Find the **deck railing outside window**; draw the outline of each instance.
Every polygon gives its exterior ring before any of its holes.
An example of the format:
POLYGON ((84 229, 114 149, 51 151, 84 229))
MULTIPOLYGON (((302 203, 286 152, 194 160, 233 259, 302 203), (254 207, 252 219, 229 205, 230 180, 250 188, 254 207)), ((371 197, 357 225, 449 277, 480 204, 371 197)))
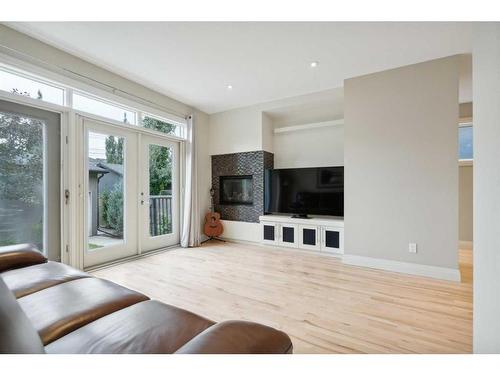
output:
POLYGON ((150 220, 150 235, 155 236, 167 234, 172 233, 172 195, 157 195, 155 196, 150 196, 150 208, 149 212, 150 220))

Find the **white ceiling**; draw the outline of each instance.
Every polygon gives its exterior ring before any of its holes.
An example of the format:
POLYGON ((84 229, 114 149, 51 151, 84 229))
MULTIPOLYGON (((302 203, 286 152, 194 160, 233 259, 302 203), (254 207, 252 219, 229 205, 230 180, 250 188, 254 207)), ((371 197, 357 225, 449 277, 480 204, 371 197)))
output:
MULTIPOLYGON (((472 23, 318 23, 226 23, 118 22, 44 22, 8 23, 8 25, 18 30, 162 93, 209 113, 213 113, 263 102, 341 87, 344 79, 356 76, 456 54, 472 53, 472 23), (309 65, 311 61, 319 61, 319 67, 313 70, 309 65), (233 85, 233 90, 225 89, 228 84, 233 85)), ((467 70, 461 75, 470 81, 461 82, 460 102, 471 101, 471 77, 467 70)))

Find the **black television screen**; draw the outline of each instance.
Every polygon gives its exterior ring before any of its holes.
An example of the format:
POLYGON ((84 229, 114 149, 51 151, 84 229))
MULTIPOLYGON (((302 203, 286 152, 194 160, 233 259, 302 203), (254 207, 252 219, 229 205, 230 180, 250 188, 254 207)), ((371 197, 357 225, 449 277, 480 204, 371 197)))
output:
POLYGON ((314 215, 344 216, 344 167, 339 167, 298 168, 290 169, 269 169, 265 171, 264 209, 265 213, 282 213, 303 216, 310 214, 314 215))

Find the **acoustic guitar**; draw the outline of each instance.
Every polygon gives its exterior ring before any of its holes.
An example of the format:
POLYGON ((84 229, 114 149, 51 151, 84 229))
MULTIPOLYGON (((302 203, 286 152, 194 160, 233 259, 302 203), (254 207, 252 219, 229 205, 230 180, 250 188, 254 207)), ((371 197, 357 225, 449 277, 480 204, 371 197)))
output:
POLYGON ((223 232, 223 227, 220 221, 220 214, 214 211, 213 197, 214 195, 214 189, 210 189, 211 199, 211 211, 205 215, 204 234, 210 238, 208 239, 217 239, 216 237, 220 236, 223 232))

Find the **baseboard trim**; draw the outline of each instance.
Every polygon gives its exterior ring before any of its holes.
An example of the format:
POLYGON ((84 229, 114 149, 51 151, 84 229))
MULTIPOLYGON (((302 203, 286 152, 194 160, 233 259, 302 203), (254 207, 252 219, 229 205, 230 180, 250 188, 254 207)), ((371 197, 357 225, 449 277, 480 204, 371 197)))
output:
POLYGON ((395 261, 383 259, 345 254, 343 255, 342 262, 349 265, 351 265, 372 268, 395 272, 446 280, 451 281, 461 281, 460 271, 456 269, 426 265, 411 263, 395 261))
POLYGON ((472 250, 473 248, 473 241, 459 241, 459 248, 461 249, 468 250, 472 250))

